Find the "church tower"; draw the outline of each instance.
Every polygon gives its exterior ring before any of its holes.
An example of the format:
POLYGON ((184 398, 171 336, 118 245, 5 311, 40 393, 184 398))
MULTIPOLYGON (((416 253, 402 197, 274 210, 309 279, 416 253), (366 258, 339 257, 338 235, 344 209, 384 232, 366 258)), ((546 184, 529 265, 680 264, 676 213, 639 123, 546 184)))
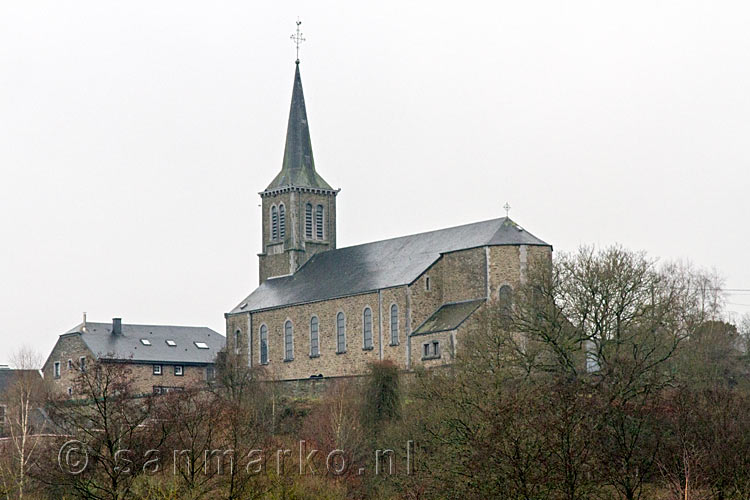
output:
POLYGON ((292 274, 316 253, 336 248, 336 196, 339 191, 334 189, 316 172, 314 162, 298 59, 296 65, 283 161, 281 171, 260 195, 262 200, 262 215, 263 249, 259 255, 260 263, 259 279, 261 283, 270 278, 292 274))

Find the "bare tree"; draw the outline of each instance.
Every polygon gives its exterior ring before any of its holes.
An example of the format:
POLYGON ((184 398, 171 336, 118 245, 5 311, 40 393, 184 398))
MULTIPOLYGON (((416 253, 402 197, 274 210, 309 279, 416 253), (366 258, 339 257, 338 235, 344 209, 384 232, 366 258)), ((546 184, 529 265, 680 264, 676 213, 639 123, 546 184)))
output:
POLYGON ((7 405, 5 411, 5 431, 9 437, 8 453, 9 469, 4 476, 10 477, 7 481, 13 484, 12 489, 19 499, 23 499, 27 488, 29 470, 35 463, 39 440, 36 435, 45 431, 46 422, 43 417, 42 409, 47 396, 47 390, 39 371, 42 362, 41 355, 25 347, 18 350, 11 358, 11 363, 14 369, 12 382, 6 393, 7 405))

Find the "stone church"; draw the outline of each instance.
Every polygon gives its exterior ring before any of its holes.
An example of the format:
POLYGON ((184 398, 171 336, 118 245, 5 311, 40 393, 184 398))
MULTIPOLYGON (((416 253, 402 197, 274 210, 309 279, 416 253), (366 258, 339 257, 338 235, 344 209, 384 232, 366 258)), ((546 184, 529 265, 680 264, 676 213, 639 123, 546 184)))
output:
POLYGON ((527 264, 534 259, 551 257, 552 247, 506 217, 342 248, 336 246, 336 198, 340 190, 332 188, 315 169, 299 66, 297 60, 282 169, 262 193, 262 251, 259 255, 259 286, 226 315, 227 349, 239 354, 250 366, 265 365, 271 378, 285 380, 356 375, 366 371, 370 362, 389 359, 405 370, 451 363, 461 344, 461 340, 476 318, 476 312, 484 305, 510 292, 523 281, 527 264))

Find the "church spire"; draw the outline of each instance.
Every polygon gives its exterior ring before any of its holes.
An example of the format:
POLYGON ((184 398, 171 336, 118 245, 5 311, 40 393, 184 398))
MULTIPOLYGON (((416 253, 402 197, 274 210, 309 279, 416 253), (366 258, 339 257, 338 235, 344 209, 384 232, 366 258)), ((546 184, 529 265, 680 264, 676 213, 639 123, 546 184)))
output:
POLYGON ((287 130, 285 149, 281 171, 265 190, 269 191, 285 187, 302 187, 318 189, 332 190, 331 186, 326 182, 322 178, 315 170, 312 148, 300 73, 299 60, 295 64, 295 72, 292 97, 287 130))

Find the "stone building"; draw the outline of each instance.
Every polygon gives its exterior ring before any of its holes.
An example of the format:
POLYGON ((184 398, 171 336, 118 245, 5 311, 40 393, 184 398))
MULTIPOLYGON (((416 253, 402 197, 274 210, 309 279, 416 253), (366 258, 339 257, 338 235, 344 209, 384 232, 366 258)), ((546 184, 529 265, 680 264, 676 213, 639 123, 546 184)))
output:
POLYGON ((114 318, 111 323, 90 323, 84 318, 83 322, 60 336, 42 369, 45 380, 50 380, 54 389, 75 397, 75 380, 80 370, 84 370, 94 361, 118 363, 124 364, 130 369, 135 391, 139 393, 161 393, 205 383, 213 378, 217 353, 225 346, 224 336, 206 327, 186 327, 180 326, 123 324, 120 318, 114 318))
POLYGON ((299 67, 297 61, 282 169, 262 193, 262 250, 259 256, 260 286, 226 315, 227 348, 241 355, 249 366, 266 365, 269 377, 285 380, 354 375, 366 372, 368 363, 379 360, 391 360, 403 369, 450 363, 460 345, 462 335, 475 321, 477 311, 487 302, 508 294, 524 279, 526 267, 533 259, 551 259, 552 247, 506 217, 345 248, 336 248, 336 198, 339 191, 327 184, 315 170, 299 67))

